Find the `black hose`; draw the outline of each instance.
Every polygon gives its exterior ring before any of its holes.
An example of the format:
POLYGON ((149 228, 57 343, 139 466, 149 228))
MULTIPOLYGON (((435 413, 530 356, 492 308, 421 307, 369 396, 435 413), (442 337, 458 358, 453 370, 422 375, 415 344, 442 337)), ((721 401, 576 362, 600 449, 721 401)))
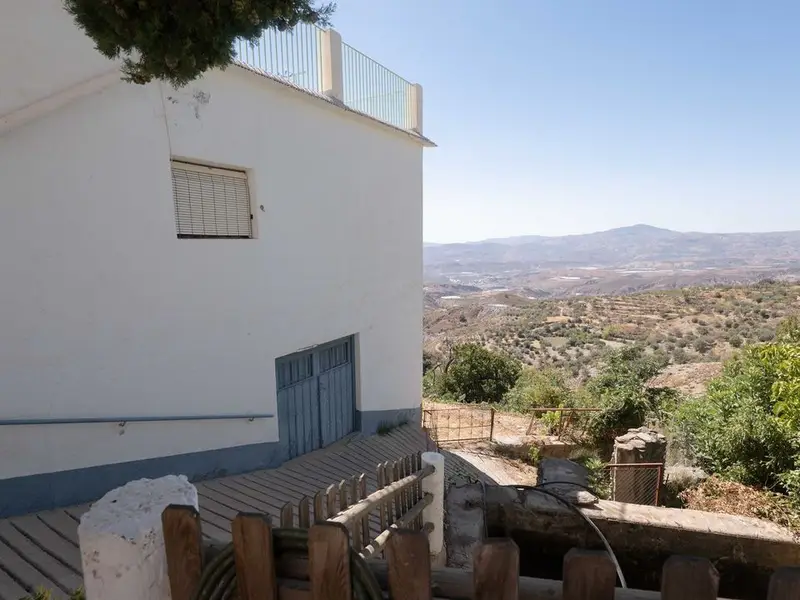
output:
POLYGON ((623 574, 618 560, 607 539, 594 522, 586 515, 574 504, 554 493, 541 488, 544 486, 557 484, 572 485, 581 488, 597 496, 596 492, 592 491, 589 487, 578 483, 563 481, 548 481, 535 486, 525 485, 520 485, 508 486, 518 489, 535 491, 546 495, 555 499, 562 504, 566 506, 572 511, 577 514, 593 529, 600 539, 614 564, 620 584, 621 588, 627 588, 627 584, 623 574))
MULTIPOLYGON (((228 600, 236 596, 236 574, 233 545, 228 543, 220 552, 204 569, 197 592, 193 595, 193 600, 228 600)), ((353 595, 353 600, 383 600, 383 594, 377 580, 364 559, 354 549, 350 548, 350 565, 353 595)), ((274 552, 275 556, 294 555, 301 557, 308 557, 308 531, 301 529, 277 528, 272 530, 274 552)))

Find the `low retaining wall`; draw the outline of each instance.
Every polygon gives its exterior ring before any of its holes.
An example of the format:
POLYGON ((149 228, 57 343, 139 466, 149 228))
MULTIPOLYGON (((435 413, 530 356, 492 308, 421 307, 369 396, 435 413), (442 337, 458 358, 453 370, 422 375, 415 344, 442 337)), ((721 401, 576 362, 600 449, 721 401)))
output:
MULTIPOLYGON (((710 559, 720 572, 720 596, 744 599, 765 597, 769 576, 778 567, 800 564, 800 547, 789 532, 771 523, 755 519, 696 511, 620 503, 600 500, 579 510, 592 519, 608 540, 618 559, 631 588, 659 590, 662 564, 671 554, 693 555, 710 559)), ((602 543, 597 535, 579 515, 556 500, 534 490, 487 486, 485 502, 488 536, 509 536, 516 541, 521 551, 521 575, 560 579, 563 557, 571 547, 602 549, 602 543)))

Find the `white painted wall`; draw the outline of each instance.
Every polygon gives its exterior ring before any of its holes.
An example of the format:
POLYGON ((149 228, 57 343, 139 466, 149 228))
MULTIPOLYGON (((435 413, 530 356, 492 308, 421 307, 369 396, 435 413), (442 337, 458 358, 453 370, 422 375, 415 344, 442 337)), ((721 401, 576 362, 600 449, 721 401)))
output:
POLYGON ((0 102, 0 119, 14 111, 58 93, 70 87, 108 72, 113 64, 95 50, 93 42, 78 29, 72 18, 63 8, 61 0, 7 0, 0 3, 0 102))
MULTIPOLYGON (((0 419, 18 418, 276 412, 274 358, 302 348, 352 334, 359 334, 359 409, 374 410, 417 407, 420 401, 422 160, 422 148, 409 137, 243 69, 234 67, 212 74, 179 91, 155 83, 144 87, 120 83, 0 135, 0 419), (176 238, 169 156, 248 169, 255 211, 258 240, 180 240, 176 238)), ((113 424, 0 427, 0 478, 277 440, 277 418, 253 422, 133 423, 122 429, 113 424)))

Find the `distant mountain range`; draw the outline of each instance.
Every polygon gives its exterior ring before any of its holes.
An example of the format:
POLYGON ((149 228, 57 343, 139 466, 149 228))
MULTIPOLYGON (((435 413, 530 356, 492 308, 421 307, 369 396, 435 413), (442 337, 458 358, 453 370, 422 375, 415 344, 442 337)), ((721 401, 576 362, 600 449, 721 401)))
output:
POLYGON ((792 278, 800 275, 800 231, 716 234, 692 232, 680 232, 644 225, 635 225, 589 234, 552 237, 542 236, 524 236, 455 244, 425 244, 423 250, 426 282, 474 285, 486 290, 498 287, 531 288, 535 296, 537 285, 545 295, 556 294, 622 292, 640 289, 665 288, 711 283, 744 283, 767 277, 792 278), (616 281, 608 290, 594 288, 611 277, 616 281))

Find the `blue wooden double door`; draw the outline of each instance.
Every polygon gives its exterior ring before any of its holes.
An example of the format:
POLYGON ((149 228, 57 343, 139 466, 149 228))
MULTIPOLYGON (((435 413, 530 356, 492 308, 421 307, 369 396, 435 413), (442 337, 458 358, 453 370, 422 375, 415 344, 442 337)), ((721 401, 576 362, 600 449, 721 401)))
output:
POLYGON ((290 459, 331 444, 353 431, 355 419, 354 351, 353 338, 349 337, 276 359, 277 397, 280 441, 286 449, 290 459))

